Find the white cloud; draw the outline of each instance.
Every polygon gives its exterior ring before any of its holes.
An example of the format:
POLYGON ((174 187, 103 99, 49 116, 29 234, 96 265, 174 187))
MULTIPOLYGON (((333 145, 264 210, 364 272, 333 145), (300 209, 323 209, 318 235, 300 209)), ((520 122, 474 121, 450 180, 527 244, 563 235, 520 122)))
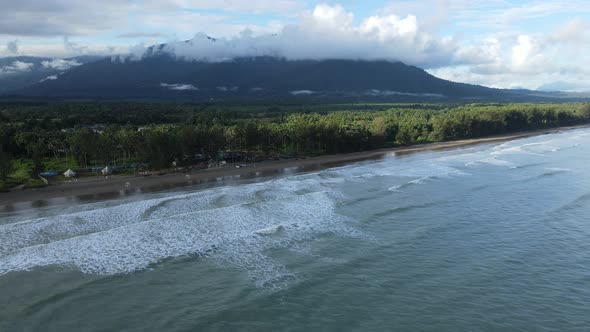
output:
POLYGON ((549 36, 549 40, 553 42, 562 43, 582 43, 590 41, 590 35, 588 32, 590 29, 590 25, 588 21, 579 18, 575 18, 567 22, 562 26, 558 27, 554 33, 549 36))
MULTIPOLYGON (((353 14, 338 5, 332 6, 321 4, 315 7, 313 11, 305 13, 297 23, 287 24, 275 34, 257 34, 248 28, 233 37, 222 37, 212 41, 202 32, 187 42, 181 41, 168 43, 164 51, 185 59, 211 61, 225 61, 236 57, 259 56, 267 55, 284 57, 290 59, 345 59, 394 60, 427 67, 433 67, 448 63, 453 59, 457 46, 455 40, 449 37, 439 39, 421 30, 417 18, 411 15, 402 18, 394 15, 372 16, 355 25, 353 14)), ((159 24, 156 19, 153 24, 159 24)), ((141 54, 135 53, 136 57, 141 54)))
POLYGON ((56 80, 58 79, 58 75, 52 75, 50 76, 49 76, 39 81, 40 82, 42 82, 50 80, 56 80))
POLYGON ((540 73, 547 70, 548 64, 545 57, 542 52, 542 47, 541 43, 530 36, 526 35, 520 35, 516 45, 512 47, 511 63, 513 72, 534 73, 540 73))
POLYGON ((583 90, 588 75, 585 65, 590 62, 590 29, 588 0, 528 0, 524 2, 509 0, 428 0, 420 1, 402 0, 390 1, 381 9, 368 2, 360 4, 345 1, 352 8, 369 9, 364 17, 356 16, 346 8, 331 1, 325 4, 286 0, 144 0, 105 0, 100 2, 64 0, 38 1, 34 0, 4 1, 0 15, 0 56, 31 55, 59 58, 84 54, 110 55, 130 52, 139 56, 147 48, 141 45, 130 47, 121 39, 129 37, 146 44, 169 43, 167 51, 184 58, 217 61, 243 56, 260 55, 275 55, 295 59, 324 59, 329 58, 398 60, 423 67, 440 76, 454 80, 500 87, 521 86, 533 89, 547 84, 573 82, 583 90), (215 44, 199 33, 187 43, 183 41, 199 31, 218 38, 215 44))
POLYGON ((188 84, 173 84, 161 83, 160 86, 171 90, 184 91, 188 91, 193 90, 195 91, 199 90, 198 88, 192 85, 188 84))
MULTIPOLYGON (((48 39, 34 37, 36 38, 22 38, 22 43, 19 38, 18 56, 31 56, 51 58, 57 58, 61 59, 79 55, 87 55, 108 56, 114 54, 128 53, 130 48, 128 45, 91 44, 80 46, 79 51, 73 51, 70 49, 66 48, 63 42, 63 38, 52 38, 48 39)), ((14 56, 15 54, 9 53, 2 47, 0 47, 0 57, 7 56, 14 56)), ((0 38, 0 44, 2 41, 0 38)))
POLYGON ((475 64, 473 65, 490 64, 496 62, 501 57, 502 49, 500 41, 494 37, 486 38, 481 44, 477 45, 464 46, 458 50, 455 55, 457 63, 466 64, 475 64))
POLYGON ((43 67, 49 69, 66 70, 70 69, 70 68, 82 65, 83 64, 75 60, 55 59, 54 59, 50 61, 42 61, 41 63, 43 67))
POLYGON ((0 67, 0 75, 3 74, 11 74, 30 71, 33 69, 34 65, 33 63, 24 62, 20 61, 14 61, 11 65, 3 66, 5 67, 0 67))
POLYGON ((544 40, 531 38, 527 36, 522 36, 511 43, 505 40, 507 52, 501 52, 495 60, 488 63, 464 65, 455 66, 455 65, 429 70, 430 73, 438 77, 452 81, 476 84, 499 88, 553 89, 558 86, 571 91, 590 91, 590 83, 587 79, 590 71, 583 68, 587 57, 578 53, 567 61, 561 60, 557 54, 564 52, 563 47, 556 45, 547 44, 539 45, 544 40))
POLYGON ((425 0, 421 1, 405 0, 398 0, 387 4, 380 12, 386 15, 394 15, 401 16, 414 15, 419 16, 424 29, 428 31, 433 31, 437 29, 448 20, 451 12, 468 7, 465 0, 456 0, 452 1, 444 0, 425 0))
POLYGON ((296 90, 294 91, 290 91, 290 94, 294 96, 305 95, 311 95, 315 93, 314 91, 310 90, 296 90))
POLYGON ((19 52, 19 44, 18 40, 11 40, 6 43, 6 49, 8 53, 8 54, 17 55, 19 52))
POLYGON ((380 41, 385 41, 392 38, 414 38, 418 32, 418 26, 416 16, 410 15, 402 19, 394 15, 390 15, 388 16, 372 16, 365 20, 361 26, 359 27, 360 31, 366 34, 374 34, 380 41))
POLYGON ((313 20, 308 21, 312 24, 322 25, 326 25, 332 28, 338 29, 339 28, 345 29, 349 27, 353 24, 354 17, 352 13, 347 12, 341 5, 330 6, 326 4, 318 4, 314 9, 312 15, 313 20))
MULTIPOLYGON (((461 47, 455 55, 461 60, 443 68, 429 70, 433 75, 450 80, 503 88, 520 87, 531 89, 553 89, 560 87, 569 90, 585 91, 590 90, 590 83, 587 79, 590 73, 586 66, 590 61, 589 42, 588 21, 580 18, 575 18, 563 22, 555 21, 553 29, 544 32, 534 31, 516 34, 512 33, 494 32, 487 36, 481 36, 483 43, 461 47)), ((536 15, 541 15, 537 8, 536 15)))
POLYGON ((430 97, 441 98, 445 97, 445 96, 441 94, 429 93, 413 93, 401 92, 397 91, 385 90, 372 89, 367 91, 366 90, 365 94, 371 96, 392 96, 396 95, 405 96, 411 96, 430 97))
MULTIPOLYGON (((178 41, 168 43, 164 51, 188 60, 224 61, 237 57, 259 56, 264 55, 284 57, 288 59, 334 59, 397 60, 429 69, 433 73, 452 80, 501 87, 523 86, 534 90, 548 80, 579 80, 581 63, 586 63, 588 35, 585 21, 581 19, 570 20, 550 34, 524 33, 517 29, 511 32, 510 27, 523 21, 547 17, 552 10, 564 13, 568 8, 565 2, 546 3, 537 1, 528 6, 500 6, 503 0, 462 0, 451 3, 443 0, 433 0, 418 4, 407 1, 397 2, 373 15, 363 18, 357 18, 340 5, 317 4, 312 10, 300 14, 296 21, 262 28, 236 25, 223 26, 227 17, 216 15, 208 16, 189 12, 175 23, 182 31, 189 31, 194 28, 213 26, 223 32, 213 43, 203 32, 186 42, 178 41), (441 36, 436 25, 448 20, 455 20, 460 25, 477 25, 498 28, 495 32, 486 35, 462 36, 441 36), (439 11, 431 14, 423 12, 429 9, 439 11), (424 24, 420 17, 426 17, 424 24), (472 23, 481 18, 482 22, 472 23), (497 27, 501 21, 502 28, 497 27)), ((153 26, 162 26, 171 20, 165 19, 161 21, 152 20, 153 26)), ((139 58, 145 48, 137 48, 134 53, 139 58)))

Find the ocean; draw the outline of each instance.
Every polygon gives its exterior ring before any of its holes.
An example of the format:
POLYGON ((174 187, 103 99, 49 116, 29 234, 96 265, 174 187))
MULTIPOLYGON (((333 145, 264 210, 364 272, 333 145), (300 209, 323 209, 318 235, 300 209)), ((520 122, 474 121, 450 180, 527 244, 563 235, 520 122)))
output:
POLYGON ((0 331, 455 331, 466 330, 499 331, 586 331, 590 325, 590 129, 577 129, 500 143, 479 145, 456 150, 389 155, 381 159, 305 173, 287 173, 282 176, 241 180, 231 185, 171 191, 97 202, 73 202, 0 213, 0 331))

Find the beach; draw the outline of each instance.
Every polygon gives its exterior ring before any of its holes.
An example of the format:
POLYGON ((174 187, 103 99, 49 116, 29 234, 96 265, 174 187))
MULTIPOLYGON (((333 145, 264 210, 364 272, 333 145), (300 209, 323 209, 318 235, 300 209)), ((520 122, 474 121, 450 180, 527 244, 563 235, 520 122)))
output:
POLYGON ((184 173, 179 172, 148 176, 113 175, 107 178, 103 177, 84 178, 77 181, 64 182, 37 189, 22 189, 4 193, 0 193, 0 209, 7 210, 14 209, 13 205, 29 203, 33 206, 46 205, 72 197, 76 197, 82 200, 91 200, 112 199, 120 196, 168 190, 178 187, 196 186, 218 182, 225 180, 274 176, 292 172, 303 172, 317 170, 367 160, 384 158, 389 155, 411 154, 419 152, 461 148, 478 144, 497 143, 515 139, 547 134, 572 129, 588 127, 588 125, 582 125, 512 133, 482 138, 433 143, 374 150, 352 153, 280 160, 271 160, 254 163, 244 164, 238 168, 234 165, 229 164, 223 167, 184 173))
MULTIPOLYGON (((54 203, 14 204, 15 210, 0 213, 0 331, 99 331, 104 330, 243 331, 322 330, 359 330, 378 331, 396 329, 413 331, 496 330, 538 330, 575 331, 590 325, 588 275, 590 256, 590 179, 587 175, 590 161, 590 127, 571 130, 555 130, 546 135, 465 141, 360 154, 256 164, 250 168, 270 170, 247 180, 240 169, 219 170, 220 179, 199 185, 180 187, 151 187, 158 192, 123 195, 119 192, 87 199, 58 197, 54 203), (381 158, 347 164, 344 160, 371 156, 381 158)), ((174 175, 154 177, 170 183, 174 175)), ((124 187, 125 179, 112 178, 120 187, 124 187)), ((110 189, 96 185, 98 193, 110 189)), ((149 184, 129 181, 138 187, 149 184)))

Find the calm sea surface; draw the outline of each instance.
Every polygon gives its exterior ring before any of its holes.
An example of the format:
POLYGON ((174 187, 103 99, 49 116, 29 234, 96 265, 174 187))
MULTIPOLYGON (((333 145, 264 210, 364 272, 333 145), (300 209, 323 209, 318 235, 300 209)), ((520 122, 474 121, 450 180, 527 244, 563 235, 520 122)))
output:
POLYGON ((590 130, 582 129, 460 150, 399 156, 349 166, 201 190, 160 193, 112 201, 46 207, 0 214, 0 331, 382 331, 386 330, 431 331, 483 330, 488 331, 588 331, 590 327, 590 130))

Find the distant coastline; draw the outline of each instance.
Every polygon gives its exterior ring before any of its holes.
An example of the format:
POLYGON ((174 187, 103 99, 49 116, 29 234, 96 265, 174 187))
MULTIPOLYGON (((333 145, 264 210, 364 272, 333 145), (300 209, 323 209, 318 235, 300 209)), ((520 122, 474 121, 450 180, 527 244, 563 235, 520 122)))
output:
POLYGON ((190 173, 171 173, 146 177, 136 176, 115 175, 108 178, 87 178, 80 181, 66 182, 36 189, 23 189, 0 194, 0 212, 8 212, 14 209, 47 205, 74 200, 83 201, 92 201, 104 199, 112 199, 123 196, 162 191, 185 187, 192 187, 196 189, 207 184, 223 184, 225 180, 244 179, 258 177, 271 177, 287 173, 313 171, 367 160, 384 158, 391 154, 407 154, 428 151, 450 150, 479 144, 494 143, 533 136, 553 133, 568 130, 590 127, 587 123, 583 125, 520 132, 473 139, 468 139, 436 143, 432 143, 351 153, 292 159, 251 163, 239 168, 231 165, 222 168, 194 171, 190 173))

